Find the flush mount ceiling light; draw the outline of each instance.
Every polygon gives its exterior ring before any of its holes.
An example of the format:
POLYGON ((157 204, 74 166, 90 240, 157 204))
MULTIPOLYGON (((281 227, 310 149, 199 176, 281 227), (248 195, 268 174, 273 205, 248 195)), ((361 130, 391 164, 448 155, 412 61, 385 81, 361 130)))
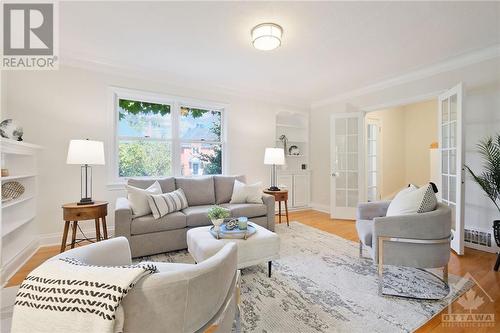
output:
POLYGON ((276 24, 272 23, 263 23, 254 27, 251 31, 252 40, 253 46, 257 49, 266 51, 275 49, 281 45, 281 40, 283 31, 282 27, 276 24))

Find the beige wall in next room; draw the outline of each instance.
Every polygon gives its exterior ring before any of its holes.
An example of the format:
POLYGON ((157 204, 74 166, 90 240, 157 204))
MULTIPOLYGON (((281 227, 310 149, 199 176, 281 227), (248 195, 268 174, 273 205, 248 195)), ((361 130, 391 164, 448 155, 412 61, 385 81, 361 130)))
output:
POLYGON ((410 183, 421 185, 430 181, 430 144, 438 141, 437 118, 438 105, 436 100, 431 100, 367 113, 366 118, 379 120, 382 128, 381 157, 382 178, 381 193, 381 198, 390 198, 403 187, 410 183))

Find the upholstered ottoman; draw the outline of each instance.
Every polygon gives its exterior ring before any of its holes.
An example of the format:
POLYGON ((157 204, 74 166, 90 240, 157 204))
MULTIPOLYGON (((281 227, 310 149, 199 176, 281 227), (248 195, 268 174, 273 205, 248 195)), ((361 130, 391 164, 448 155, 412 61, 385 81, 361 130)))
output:
POLYGON ((268 230, 254 223, 248 222, 256 228, 256 233, 247 239, 215 239, 208 230, 212 227, 201 227, 188 230, 187 235, 187 240, 188 250, 196 262, 202 262, 218 252, 226 243, 231 242, 236 243, 238 248, 238 269, 243 268, 266 262, 268 262, 268 275, 271 276, 271 263, 273 259, 279 258, 280 242, 279 236, 275 233, 268 230))

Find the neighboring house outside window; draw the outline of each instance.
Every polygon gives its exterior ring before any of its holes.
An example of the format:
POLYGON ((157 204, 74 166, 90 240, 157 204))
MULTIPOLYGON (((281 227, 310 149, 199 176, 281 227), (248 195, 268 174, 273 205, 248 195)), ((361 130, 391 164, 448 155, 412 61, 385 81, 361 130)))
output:
POLYGON ((117 93, 115 98, 117 118, 116 131, 116 164, 114 179, 135 177, 189 176, 212 174, 223 174, 223 109, 200 105, 192 106, 179 100, 166 101, 160 101, 156 98, 143 97, 139 98, 123 97, 117 93))

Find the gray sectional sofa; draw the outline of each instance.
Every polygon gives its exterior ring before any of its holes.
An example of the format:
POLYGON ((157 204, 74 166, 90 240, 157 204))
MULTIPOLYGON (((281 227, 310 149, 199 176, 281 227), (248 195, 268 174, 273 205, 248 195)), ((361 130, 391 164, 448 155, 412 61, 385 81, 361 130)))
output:
POLYGON ((212 225, 207 216, 209 209, 216 204, 227 208, 230 212, 232 217, 246 216, 253 222, 274 232, 274 197, 263 193, 263 204, 246 203, 242 204, 230 204, 235 179, 245 182, 245 176, 205 176, 203 177, 172 177, 157 179, 129 179, 127 184, 140 188, 147 188, 156 181, 160 183, 163 193, 171 192, 181 187, 186 195, 189 207, 181 211, 172 213, 156 220, 150 215, 134 217, 127 198, 117 198, 115 210, 115 236, 122 236, 128 239, 133 257, 143 256, 187 248, 186 235, 188 229, 203 226, 212 225))

